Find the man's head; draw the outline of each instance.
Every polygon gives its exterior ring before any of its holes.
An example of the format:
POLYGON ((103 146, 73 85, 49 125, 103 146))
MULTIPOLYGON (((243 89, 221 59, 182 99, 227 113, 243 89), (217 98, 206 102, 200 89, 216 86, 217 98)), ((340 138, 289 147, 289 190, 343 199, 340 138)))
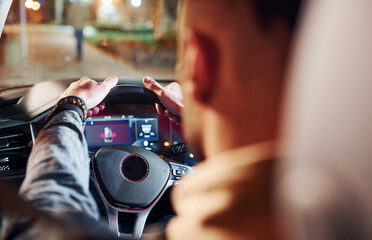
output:
POLYGON ((186 137, 194 152, 202 157, 235 147, 262 141, 275 139, 281 88, 283 84, 283 74, 293 28, 299 6, 300 0, 197 0, 183 0, 179 30, 179 39, 177 75, 183 88, 185 107, 183 115, 186 137))

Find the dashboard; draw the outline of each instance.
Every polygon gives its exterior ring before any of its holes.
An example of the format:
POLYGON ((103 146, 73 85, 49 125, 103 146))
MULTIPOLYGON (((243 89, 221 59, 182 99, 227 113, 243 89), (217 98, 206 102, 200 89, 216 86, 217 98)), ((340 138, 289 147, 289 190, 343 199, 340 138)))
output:
POLYGON ((101 147, 113 145, 130 145, 140 147, 158 154, 159 155, 191 165, 195 165, 195 160, 193 154, 187 152, 187 146, 183 141, 182 132, 180 126, 167 117, 158 115, 155 108, 154 104, 120 104, 107 104, 105 109, 96 116, 87 119, 85 123, 84 133, 87 141, 88 147, 91 153, 95 153, 101 147))
POLYGON ((98 115, 88 119, 85 124, 85 134, 89 148, 93 148, 119 144, 120 145, 131 145, 145 148, 145 149, 159 153, 164 152, 164 148, 169 147, 173 138, 172 133, 173 131, 178 132, 179 129, 175 126, 167 119, 159 116, 155 113, 152 105, 144 104, 118 104, 108 106, 105 110, 98 115))
MULTIPOLYGON (((194 165, 196 162, 193 155, 188 150, 183 140, 181 127, 167 117, 158 115, 154 103, 158 101, 155 95, 140 86, 118 86, 112 90, 105 100, 106 108, 96 116, 87 119, 85 123, 84 132, 87 141, 89 156, 92 157, 102 147, 112 145, 130 145, 140 147, 153 152, 163 157, 188 165, 194 165)), ((0 91, 0 178, 24 177, 28 157, 37 136, 46 123, 45 118, 51 108, 58 100, 59 96, 74 80, 70 79, 45 82, 19 88, 0 91)))
MULTIPOLYGON (((154 104, 161 104, 159 100, 155 94, 141 86, 119 85, 112 89, 105 99, 105 109, 95 116, 89 118, 85 121, 83 129, 88 148, 88 152, 91 162, 90 166, 89 189, 96 201, 102 222, 107 221, 112 228, 117 229, 118 235, 136 239, 146 230, 145 226, 152 224, 164 224, 175 215, 170 200, 170 194, 173 187, 184 174, 193 172, 192 167, 196 162, 193 154, 188 151, 188 147, 184 142, 180 125, 172 121, 167 117, 158 115, 154 104), (108 153, 121 156, 117 158, 104 158, 108 153), (126 189, 126 194, 121 194, 117 189, 126 189), (144 204, 142 199, 148 199, 144 204), (140 174, 141 180, 136 179, 140 174)), ((11 89, 0 90, 0 179, 14 187, 19 188, 25 176, 27 163, 31 151, 40 132, 46 124, 46 118, 64 90, 75 80, 70 79, 38 83, 34 85, 11 89)))

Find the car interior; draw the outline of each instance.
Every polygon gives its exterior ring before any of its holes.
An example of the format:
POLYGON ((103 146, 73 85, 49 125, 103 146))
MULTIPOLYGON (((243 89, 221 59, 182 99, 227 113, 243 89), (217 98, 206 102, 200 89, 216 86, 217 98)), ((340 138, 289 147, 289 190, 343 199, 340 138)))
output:
MULTIPOLYGON (((315 0, 307 2, 292 53, 291 67, 288 72, 289 83, 285 102, 282 132, 283 136, 282 150, 284 158, 280 165, 278 176, 278 190, 306 200, 312 194, 306 191, 307 183, 302 181, 301 174, 292 175, 299 169, 305 169, 310 166, 320 167, 325 166, 335 171, 353 187, 358 207, 365 213, 371 213, 372 192, 369 187, 372 132, 372 66, 372 50, 370 42, 372 37, 372 4, 368 1, 328 1, 315 0)), ((96 116, 87 119, 85 126, 85 133, 91 161, 91 191, 99 206, 103 221, 107 221, 112 229, 122 236, 137 239, 146 231, 146 225, 154 223, 166 223, 174 214, 170 201, 170 192, 181 176, 192 171, 196 161, 193 154, 189 152, 183 139, 180 125, 157 113, 154 104, 160 103, 158 98, 140 84, 140 80, 120 78, 119 85, 113 89, 105 99, 106 108, 96 116), (122 189, 131 192, 142 190, 140 195, 130 194, 122 194, 122 189), (147 181, 139 181, 145 177, 147 181)), ((24 177, 28 157, 36 137, 46 122, 45 118, 62 93, 76 78, 45 81, 0 89, 0 179, 13 186, 19 187, 24 177)), ((301 239, 302 228, 294 223, 290 203, 280 194, 278 198, 280 203, 278 207, 286 218, 286 231, 296 239, 301 239)), ((0 27, 7 13, 4 6, 10 7, 9 1, 0 0, 0 27)), ((372 214, 364 214, 366 221, 356 223, 368 229, 372 220, 372 214)), ((164 86, 173 79, 159 80, 164 86)), ((318 238, 315 230, 313 239, 322 239, 320 234, 318 238)))
MULTIPOLYGON (((367 1, 314 1, 308 2, 305 9, 296 41, 288 78, 289 83, 285 103, 285 112, 283 122, 283 137, 282 150, 285 161, 281 161, 278 183, 278 191, 287 193, 287 197, 281 196, 278 200, 283 204, 279 207, 285 218, 286 231, 292 235, 292 239, 303 239, 304 233, 304 227, 296 223, 296 213, 291 205, 297 201, 302 206, 306 205, 319 194, 324 195, 333 193, 331 188, 324 192, 317 187, 311 190, 311 184, 316 185, 321 179, 335 174, 345 189, 353 191, 335 200, 333 208, 337 201, 350 201, 344 209, 348 214, 349 224, 336 230, 341 234, 346 229, 356 234, 361 234, 358 239, 369 239, 371 235, 371 202, 372 197, 369 184, 371 177, 370 170, 372 151, 371 147, 372 137, 372 95, 370 91, 372 87, 372 70, 371 66, 372 58, 372 50, 369 43, 372 36, 372 30, 368 23, 372 21, 372 3, 367 1)), ((331 216, 319 220, 319 225, 309 226, 312 231, 310 239, 324 239, 322 232, 326 223, 330 225, 331 216)), ((344 235, 333 239, 348 239, 344 235)), ((338 222, 335 218, 333 224, 338 222)))
MULTIPOLYGON (((91 190, 98 203, 102 218, 110 223, 111 227, 117 231, 119 236, 138 239, 142 234, 145 223, 166 223, 174 214, 170 202, 169 194, 172 188, 183 175, 193 171, 192 167, 196 162, 192 153, 188 152, 187 146, 183 140, 180 126, 167 117, 158 115, 155 108, 155 103, 160 103, 155 94, 140 86, 122 84, 115 87, 105 99, 106 109, 95 116, 87 119, 85 125, 85 132, 91 163, 91 190)), ((7 89, 1 91, 2 103, 0 113, 2 117, 1 130, 1 178, 17 186, 22 182, 25 172, 28 157, 36 136, 46 123, 46 117, 60 94, 74 81, 74 79, 43 82, 30 86, 7 89)))
POLYGON ((84 130, 91 164, 90 190, 98 205, 102 221, 109 223, 111 229, 119 236, 131 239, 139 239, 142 235, 145 227, 155 224, 164 226, 174 214, 170 201, 170 193, 173 187, 183 175, 193 171, 196 160, 183 139, 180 125, 157 113, 154 103, 161 104, 155 94, 144 88, 142 80, 146 73, 150 73, 164 86, 174 81, 174 29, 177 7, 172 1, 159 6, 151 2, 134 0, 121 3, 104 0, 54 1, 2 1, 0 3, 0 23, 2 31, 5 22, 0 51, 1 60, 0 119, 0 179, 17 190, 24 178, 28 158, 36 137, 46 123, 46 117, 65 89, 72 83, 84 75, 89 75, 97 81, 102 81, 113 67, 120 79, 118 86, 114 88, 104 100, 107 107, 97 115, 86 119, 84 130), (81 6, 80 12, 86 9, 92 15, 89 24, 85 28, 84 57, 82 61, 74 60, 74 49, 73 28, 69 26, 68 17, 72 7, 81 6), (61 42, 48 41, 57 37, 64 38, 61 42), (50 16, 49 11, 54 11, 56 16, 50 16), (137 50, 132 47, 134 43, 139 46, 137 50), (133 50, 126 54, 129 45, 133 50), (159 18, 166 23, 156 23, 159 18), (162 35, 155 39, 153 35, 162 35), (112 45, 116 48, 112 53, 112 45), (59 17, 61 22, 57 23, 59 17))

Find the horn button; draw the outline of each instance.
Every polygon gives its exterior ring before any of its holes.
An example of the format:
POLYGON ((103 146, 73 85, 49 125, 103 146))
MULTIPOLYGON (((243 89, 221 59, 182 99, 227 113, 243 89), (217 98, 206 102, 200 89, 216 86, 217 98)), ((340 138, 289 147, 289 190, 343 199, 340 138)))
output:
POLYGON ((139 155, 130 155, 123 159, 123 160, 121 168, 122 173, 124 177, 125 178, 130 181, 135 182, 139 182, 145 179, 147 175, 149 170, 147 161, 141 156, 139 155))
POLYGON ((145 209, 155 201, 165 187, 167 183, 170 173, 170 167, 164 160, 154 153, 145 150, 141 148, 130 146, 108 146, 100 149, 96 154, 93 160, 93 171, 99 187, 108 204, 115 207, 123 209, 131 209, 136 210, 145 209))

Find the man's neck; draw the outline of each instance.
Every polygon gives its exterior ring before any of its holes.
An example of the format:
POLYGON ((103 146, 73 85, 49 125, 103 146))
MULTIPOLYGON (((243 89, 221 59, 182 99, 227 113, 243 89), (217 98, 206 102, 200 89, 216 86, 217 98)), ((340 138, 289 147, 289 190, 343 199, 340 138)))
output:
POLYGON ((206 116, 203 132, 204 137, 203 141, 205 157, 208 158, 213 157, 218 154, 229 150, 245 146, 254 145, 264 142, 274 141, 278 138, 277 129, 277 121, 274 119, 248 119, 244 118, 244 113, 242 113, 241 118, 237 118, 233 119, 228 117, 214 116, 217 113, 210 113, 206 116))

